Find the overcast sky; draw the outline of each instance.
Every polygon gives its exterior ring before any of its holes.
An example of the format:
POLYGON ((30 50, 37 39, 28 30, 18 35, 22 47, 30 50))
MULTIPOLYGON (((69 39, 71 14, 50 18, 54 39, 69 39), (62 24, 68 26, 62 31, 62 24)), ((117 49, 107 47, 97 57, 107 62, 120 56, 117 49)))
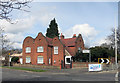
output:
POLYGON ((74 33, 75 34, 78 35, 79 33, 82 34, 85 44, 85 45, 92 46, 100 45, 102 43, 106 42, 105 39, 111 32, 111 27, 112 29, 115 25, 115 17, 117 22, 118 18, 117 20, 118 10, 118 3, 116 2, 32 2, 30 5, 31 8, 24 8, 27 9, 31 12, 15 11, 14 11, 10 14, 12 14, 13 21, 18 22, 15 24, 11 24, 7 22, 4 20, 0 20, 0 26, 4 26, 5 27, 5 31, 7 35, 8 38, 13 42, 15 42, 13 46, 15 47, 13 48, 22 48, 22 44, 24 39, 28 36, 32 36, 34 39, 40 31, 41 32, 45 35, 47 29, 51 20, 55 17, 58 24, 60 34, 62 32, 66 39, 67 38, 72 37, 74 33))

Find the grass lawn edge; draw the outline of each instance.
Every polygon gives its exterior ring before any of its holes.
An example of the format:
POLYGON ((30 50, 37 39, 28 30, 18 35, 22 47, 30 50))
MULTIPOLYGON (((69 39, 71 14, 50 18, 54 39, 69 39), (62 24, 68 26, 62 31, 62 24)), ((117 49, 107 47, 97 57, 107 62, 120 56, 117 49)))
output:
POLYGON ((46 72, 48 70, 44 70, 34 69, 25 68, 19 67, 11 67, 3 66, 0 68, 6 68, 11 69, 22 70, 35 72, 46 72))

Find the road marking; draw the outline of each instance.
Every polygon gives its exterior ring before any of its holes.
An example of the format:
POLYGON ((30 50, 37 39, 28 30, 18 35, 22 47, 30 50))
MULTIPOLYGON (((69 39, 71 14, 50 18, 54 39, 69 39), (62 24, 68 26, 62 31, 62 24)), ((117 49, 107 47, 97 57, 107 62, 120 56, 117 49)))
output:
POLYGON ((20 76, 29 76, 27 75, 21 74, 23 75, 20 76))
POLYGON ((115 75, 115 81, 118 81, 118 72, 119 74, 118 70, 117 73, 115 75))
POLYGON ((34 77, 41 77, 43 76, 32 75, 34 77))

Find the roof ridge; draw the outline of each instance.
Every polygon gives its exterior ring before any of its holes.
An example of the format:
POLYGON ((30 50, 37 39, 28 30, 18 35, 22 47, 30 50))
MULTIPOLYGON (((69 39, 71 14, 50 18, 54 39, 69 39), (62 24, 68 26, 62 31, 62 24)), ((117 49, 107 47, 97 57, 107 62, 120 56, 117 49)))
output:
POLYGON ((74 39, 78 37, 76 37, 74 38, 67 38, 62 40, 74 39))

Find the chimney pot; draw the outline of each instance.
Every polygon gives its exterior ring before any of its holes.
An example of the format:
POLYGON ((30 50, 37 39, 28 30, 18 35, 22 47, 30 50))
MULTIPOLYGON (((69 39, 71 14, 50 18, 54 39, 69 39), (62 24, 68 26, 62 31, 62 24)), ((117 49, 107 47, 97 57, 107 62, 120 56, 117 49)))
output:
POLYGON ((76 33, 75 35, 74 33, 73 38, 76 37, 76 33))
POLYGON ((64 34, 63 36, 61 32, 61 34, 60 39, 64 39, 64 34))

